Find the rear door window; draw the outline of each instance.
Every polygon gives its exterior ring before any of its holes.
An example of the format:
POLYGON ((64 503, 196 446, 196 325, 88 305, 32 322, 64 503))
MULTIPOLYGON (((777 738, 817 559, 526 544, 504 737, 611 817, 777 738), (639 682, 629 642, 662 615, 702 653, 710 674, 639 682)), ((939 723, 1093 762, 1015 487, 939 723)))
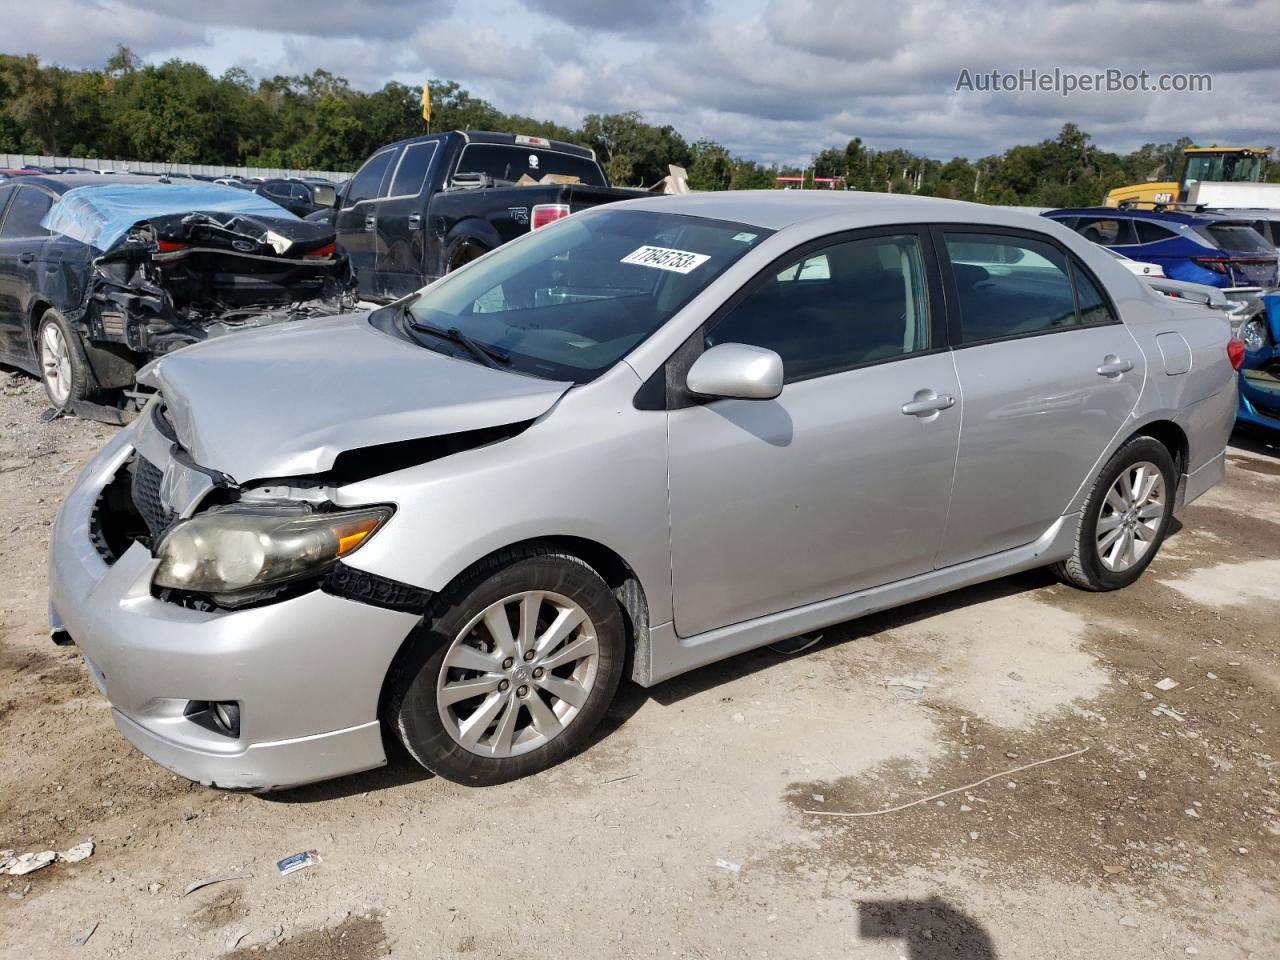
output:
POLYGON ((436 151, 437 141, 428 141, 407 146, 404 151, 397 167, 387 197, 407 197, 418 196, 422 191, 430 165, 436 151))
POLYGON ((22 238, 44 236, 48 235, 48 231, 39 224, 52 206, 53 198, 42 190, 28 186, 21 186, 9 207, 0 230, 0 239, 22 238))
POLYGON ((975 343, 1044 333, 1076 325, 1078 320, 1067 260, 1060 248, 1048 242, 991 233, 961 233, 944 232, 945 244, 958 292, 960 311, 960 342, 975 343))
POLYGON ((598 165, 591 159, 548 149, 527 147, 518 145, 471 143, 464 148, 457 164, 456 173, 483 173, 498 181, 514 183, 526 175, 536 181, 549 174, 574 177, 584 184, 604 186, 605 182, 598 165))
POLYGON ((1154 243, 1179 237, 1176 232, 1158 224, 1143 220, 1136 220, 1134 223, 1139 243, 1143 244, 1154 243))
POLYGON ((1073 257, 1071 272, 1075 285, 1081 324, 1087 325, 1097 325, 1118 322, 1107 299, 1103 295, 1083 267, 1073 257))

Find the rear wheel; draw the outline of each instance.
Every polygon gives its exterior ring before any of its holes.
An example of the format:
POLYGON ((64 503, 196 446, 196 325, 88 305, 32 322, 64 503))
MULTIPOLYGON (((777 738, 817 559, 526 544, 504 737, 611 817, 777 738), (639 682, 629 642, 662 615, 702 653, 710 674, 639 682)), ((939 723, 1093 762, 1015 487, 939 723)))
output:
POLYGON ((81 341, 56 311, 49 309, 41 318, 36 335, 36 351, 44 387, 50 403, 58 410, 65 410, 74 402, 88 399, 93 392, 94 380, 81 341))
POLYGON ((1098 477, 1083 510, 1072 557, 1054 566, 1055 572, 1067 583, 1092 591, 1114 590, 1129 585, 1137 579, 1154 558, 1167 532, 1172 516, 1176 482, 1176 469, 1171 455, 1164 445, 1151 437, 1139 436, 1129 441, 1115 453, 1098 477))
POLYGON ((512 553, 476 567, 438 598, 438 609, 393 668, 384 716, 412 756, 431 771, 462 784, 489 785, 526 776, 560 762, 586 745, 617 690, 625 654, 625 632, 619 607, 603 580, 577 556, 536 548, 512 553))

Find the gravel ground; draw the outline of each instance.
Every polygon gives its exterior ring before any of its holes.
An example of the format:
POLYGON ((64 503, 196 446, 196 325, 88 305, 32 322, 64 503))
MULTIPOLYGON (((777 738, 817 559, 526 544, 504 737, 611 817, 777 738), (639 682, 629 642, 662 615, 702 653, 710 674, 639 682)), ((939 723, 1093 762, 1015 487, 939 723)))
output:
POLYGON ((34 380, 0 371, 0 752, 0 847, 20 854, 95 842, 92 857, 0 879, 0 956, 197 958, 552 957, 1044 958, 1280 957, 1280 670, 1274 601, 1280 594, 1280 458, 1275 450, 1243 440, 1231 451, 1228 481, 1191 507, 1145 578, 1129 590, 1097 596, 1072 590, 1035 571, 829 629, 820 645, 791 658, 760 650, 645 691, 625 686, 600 738, 579 758, 527 781, 476 791, 433 779, 400 756, 384 770, 267 797, 228 794, 183 782, 140 756, 116 732, 74 649, 53 647, 45 635, 44 563, 48 532, 60 495, 112 428, 74 420, 40 421, 44 398, 34 380), (324 862, 281 878, 274 861, 311 848, 324 862), (183 894, 192 880, 231 873, 246 875, 183 894), (907 806, 865 818, 822 816, 907 806))

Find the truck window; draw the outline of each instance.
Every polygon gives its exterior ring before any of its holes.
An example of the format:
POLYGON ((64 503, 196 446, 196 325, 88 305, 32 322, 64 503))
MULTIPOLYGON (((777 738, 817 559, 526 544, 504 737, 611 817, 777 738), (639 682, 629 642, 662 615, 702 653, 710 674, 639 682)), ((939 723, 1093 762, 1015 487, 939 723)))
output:
POLYGON ((456 173, 483 173, 498 181, 514 183, 526 174, 534 180, 539 180, 548 173, 577 177, 582 184, 602 186, 606 185, 602 172, 595 160, 552 150, 515 145, 471 143, 463 149, 456 168, 456 173))
POLYGON ((405 148, 395 172, 391 187, 387 197, 405 197, 418 196, 422 191, 430 165, 435 153, 437 145, 437 141, 428 141, 409 145, 405 148))
POLYGON ((344 206, 352 206, 362 201, 373 199, 379 196, 379 189, 390 162, 396 152, 394 149, 387 149, 374 154, 360 169, 354 176, 348 189, 344 206))

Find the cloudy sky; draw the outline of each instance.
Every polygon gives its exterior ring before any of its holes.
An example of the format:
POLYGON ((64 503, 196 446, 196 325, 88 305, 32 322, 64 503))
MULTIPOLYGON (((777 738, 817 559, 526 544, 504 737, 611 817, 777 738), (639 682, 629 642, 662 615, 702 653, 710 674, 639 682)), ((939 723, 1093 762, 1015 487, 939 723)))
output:
POLYGON ((503 109, 576 126, 585 113, 639 110, 651 121, 672 124, 691 140, 706 136, 759 161, 797 162, 857 135, 876 148, 899 146, 940 158, 981 156, 1053 135, 1066 120, 1076 122, 1106 148, 1123 150, 1188 135, 1203 143, 1276 144, 1280 139, 1280 64, 1274 40, 1280 35, 1280 4, 1273 0, 1057 0, 615 0, 227 0, 177 5, 171 0, 43 0, 6 19, 0 49, 70 66, 101 66, 120 42, 150 62, 176 57, 200 62, 216 73, 237 65, 258 76, 326 69, 370 90, 392 79, 415 84, 430 76, 452 79, 503 109), (955 90, 961 71, 1019 70, 1093 72, 1210 73, 1211 93, 986 93, 955 90))

